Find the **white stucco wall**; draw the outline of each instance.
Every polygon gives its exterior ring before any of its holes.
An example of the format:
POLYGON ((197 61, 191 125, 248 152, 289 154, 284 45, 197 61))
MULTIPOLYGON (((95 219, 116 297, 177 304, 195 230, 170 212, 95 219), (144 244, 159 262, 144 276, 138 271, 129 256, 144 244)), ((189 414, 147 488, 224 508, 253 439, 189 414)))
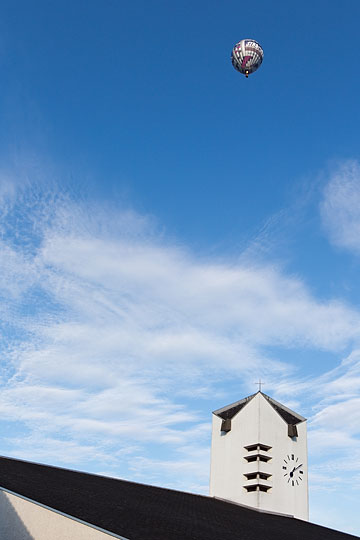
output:
POLYGON ((1 540, 108 540, 121 537, 101 530, 40 505, 6 490, 0 488, 0 536, 1 540))
POLYGON ((288 437, 288 425, 262 395, 259 393, 250 401, 232 418, 231 431, 225 433, 220 431, 222 419, 213 414, 211 461, 210 484, 210 495, 229 500, 264 510, 292 515, 301 519, 308 520, 307 443, 306 421, 297 424, 298 434, 296 440, 288 437), (270 478, 263 483, 271 487, 267 492, 257 491, 249 492, 245 489, 244 484, 248 485, 257 481, 248 482, 243 473, 260 472, 271 474, 270 478), (288 455, 294 455, 294 463, 301 464, 303 472, 301 481, 293 486, 287 482, 289 476, 283 476, 286 472, 282 468, 288 455), (272 457, 268 462, 247 462, 245 456, 249 454, 244 447, 258 443, 271 446, 271 450, 263 453, 272 457))

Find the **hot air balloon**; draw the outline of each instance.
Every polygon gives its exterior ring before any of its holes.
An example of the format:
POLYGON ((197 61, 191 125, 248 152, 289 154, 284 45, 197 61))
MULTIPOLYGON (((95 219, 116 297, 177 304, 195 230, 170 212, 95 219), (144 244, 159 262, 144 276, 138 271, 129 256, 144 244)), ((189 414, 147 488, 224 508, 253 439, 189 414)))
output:
POLYGON ((244 39, 236 43, 232 51, 231 57, 232 63, 235 69, 246 76, 248 79, 248 75, 256 71, 260 66, 263 60, 264 55, 263 50, 259 43, 252 39, 244 39))

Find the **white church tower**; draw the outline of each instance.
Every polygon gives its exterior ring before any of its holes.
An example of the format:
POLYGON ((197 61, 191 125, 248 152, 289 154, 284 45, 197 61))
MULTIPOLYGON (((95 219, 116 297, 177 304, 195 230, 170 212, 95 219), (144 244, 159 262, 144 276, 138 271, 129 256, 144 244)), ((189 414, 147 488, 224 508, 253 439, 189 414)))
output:
POLYGON ((213 414, 210 484, 210 496, 229 500, 262 510, 290 515, 308 521, 307 427, 305 419, 260 391, 255 394, 217 410, 213 414))

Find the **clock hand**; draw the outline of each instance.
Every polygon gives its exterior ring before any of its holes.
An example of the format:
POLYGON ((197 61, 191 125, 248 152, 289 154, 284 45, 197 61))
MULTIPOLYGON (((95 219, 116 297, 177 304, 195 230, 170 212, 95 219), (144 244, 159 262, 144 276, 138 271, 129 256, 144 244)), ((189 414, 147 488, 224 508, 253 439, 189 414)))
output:
POLYGON ((294 474, 295 471, 301 467, 302 467, 302 464, 301 464, 298 466, 293 468, 293 469, 289 474, 290 477, 292 478, 294 474))

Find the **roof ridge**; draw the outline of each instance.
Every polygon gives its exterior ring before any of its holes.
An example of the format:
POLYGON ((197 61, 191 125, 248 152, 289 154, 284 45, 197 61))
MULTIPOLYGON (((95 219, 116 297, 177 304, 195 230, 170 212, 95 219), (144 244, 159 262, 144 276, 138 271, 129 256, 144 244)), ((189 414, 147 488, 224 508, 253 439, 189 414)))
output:
POLYGON ((244 407, 260 392, 257 392, 244 398, 214 411, 212 413, 224 419, 232 418, 244 407))
POLYGON ((262 395, 269 403, 272 407, 286 423, 294 425, 305 421, 307 419, 263 392, 259 390, 255 393, 214 411, 213 414, 223 419, 231 419, 251 401, 258 394, 262 395))
POLYGON ((273 398, 262 392, 260 392, 263 397, 267 400, 274 409, 281 417, 287 424, 295 424, 306 421, 306 418, 287 407, 273 398))

